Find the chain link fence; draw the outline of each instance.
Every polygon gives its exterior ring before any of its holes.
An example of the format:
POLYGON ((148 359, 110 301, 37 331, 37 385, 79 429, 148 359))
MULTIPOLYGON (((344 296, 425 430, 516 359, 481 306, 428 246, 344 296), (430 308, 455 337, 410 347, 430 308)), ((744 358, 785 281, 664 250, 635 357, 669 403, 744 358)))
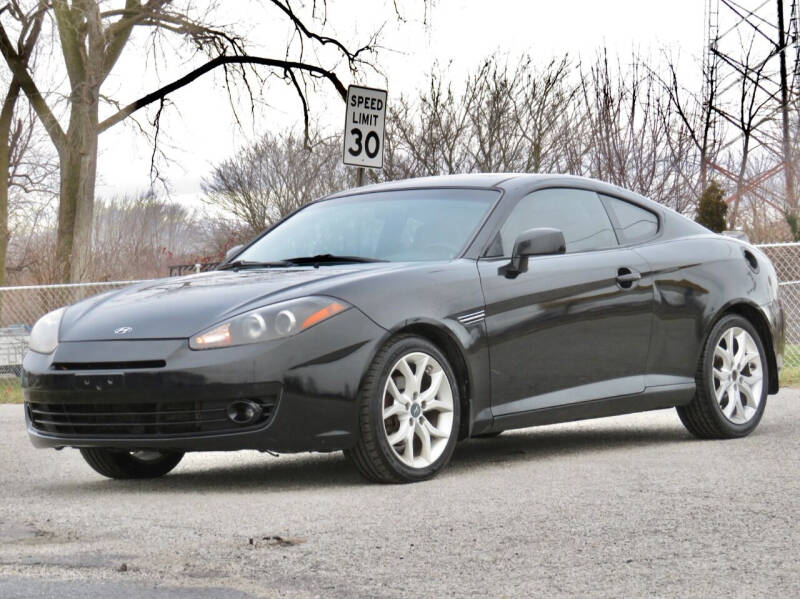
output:
MULTIPOLYGON (((38 318, 56 308, 74 303, 84 298, 129 285, 139 281, 119 281, 115 282, 11 287, 0 287, 0 376, 20 376, 22 359, 27 348, 30 330, 38 318)), ((785 366, 800 367, 800 243, 782 243, 778 244, 766 244, 758 246, 772 261, 778 274, 786 319, 786 341, 785 366)))
POLYGON ((32 286, 0 287, 0 377, 21 376, 22 359, 27 349, 30 331, 36 321, 46 313, 57 308, 75 303, 85 298, 129 285, 139 281, 88 283, 32 286))
POLYGON ((778 277, 785 317, 786 344, 784 358, 784 365, 791 367, 800 367, 800 243, 776 243, 774 244, 763 244, 758 246, 770 259, 776 270, 778 277))

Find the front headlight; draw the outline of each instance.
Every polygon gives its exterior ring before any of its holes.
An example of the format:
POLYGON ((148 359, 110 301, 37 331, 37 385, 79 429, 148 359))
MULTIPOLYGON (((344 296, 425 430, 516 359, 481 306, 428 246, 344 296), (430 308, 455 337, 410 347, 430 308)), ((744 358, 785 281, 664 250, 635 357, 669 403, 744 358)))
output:
POLYGON ((307 297, 262 307, 237 316, 223 323, 210 328, 192 337, 189 342, 191 349, 198 350, 229 347, 262 342, 290 337, 352 307, 344 302, 326 297, 307 297))
POLYGON ((52 353, 58 345, 58 337, 61 320, 66 308, 60 308, 45 315, 36 322, 30 334, 30 339, 29 348, 37 353, 48 354, 52 353))

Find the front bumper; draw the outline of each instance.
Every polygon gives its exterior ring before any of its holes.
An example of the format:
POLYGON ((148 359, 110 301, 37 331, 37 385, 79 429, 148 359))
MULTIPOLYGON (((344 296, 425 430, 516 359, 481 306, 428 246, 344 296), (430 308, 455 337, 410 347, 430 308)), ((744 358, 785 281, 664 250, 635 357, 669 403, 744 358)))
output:
POLYGON ((197 451, 256 449, 283 452, 306 451, 333 451, 350 447, 356 442, 358 426, 357 395, 363 374, 387 332, 354 308, 290 339, 262 344, 201 351, 190 350, 186 339, 62 342, 51 356, 28 352, 23 363, 23 387, 29 436, 36 447, 100 447, 197 451), (265 405, 265 415, 256 424, 246 426, 225 422, 225 405, 244 398, 265 405))

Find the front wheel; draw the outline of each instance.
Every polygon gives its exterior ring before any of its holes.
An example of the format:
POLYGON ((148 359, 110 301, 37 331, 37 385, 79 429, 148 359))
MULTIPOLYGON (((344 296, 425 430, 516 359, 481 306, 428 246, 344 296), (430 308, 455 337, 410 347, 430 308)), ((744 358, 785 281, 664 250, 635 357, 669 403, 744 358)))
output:
POLYGON ((707 439, 723 439, 747 436, 756 428, 764 413, 769 385, 766 353, 761 338, 750 322, 737 314, 722 317, 713 328, 706 341, 696 376, 696 394, 691 403, 677 408, 680 419, 689 431, 697 437, 707 439))
POLYGON ((129 452, 103 448, 83 448, 79 450, 87 463, 98 473, 109 478, 118 479, 141 479, 156 478, 165 475, 176 467, 183 457, 183 452, 141 451, 129 452))
POLYGON ((459 394, 454 372, 443 353, 430 342, 422 338, 408 335, 395 338, 379 351, 369 369, 359 396, 359 440, 355 447, 345 452, 360 473, 370 480, 383 483, 417 482, 432 477, 450 461, 458 437, 460 417, 459 394))

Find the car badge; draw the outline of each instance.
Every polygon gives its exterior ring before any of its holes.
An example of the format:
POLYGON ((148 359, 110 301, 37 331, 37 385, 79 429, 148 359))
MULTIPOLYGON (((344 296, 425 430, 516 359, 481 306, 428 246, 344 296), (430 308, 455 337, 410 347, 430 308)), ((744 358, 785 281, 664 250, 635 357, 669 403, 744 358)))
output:
POLYGON ((129 334, 133 332, 133 328, 128 326, 123 326, 125 327, 120 327, 116 329, 115 329, 114 333, 117 335, 124 335, 129 334))

